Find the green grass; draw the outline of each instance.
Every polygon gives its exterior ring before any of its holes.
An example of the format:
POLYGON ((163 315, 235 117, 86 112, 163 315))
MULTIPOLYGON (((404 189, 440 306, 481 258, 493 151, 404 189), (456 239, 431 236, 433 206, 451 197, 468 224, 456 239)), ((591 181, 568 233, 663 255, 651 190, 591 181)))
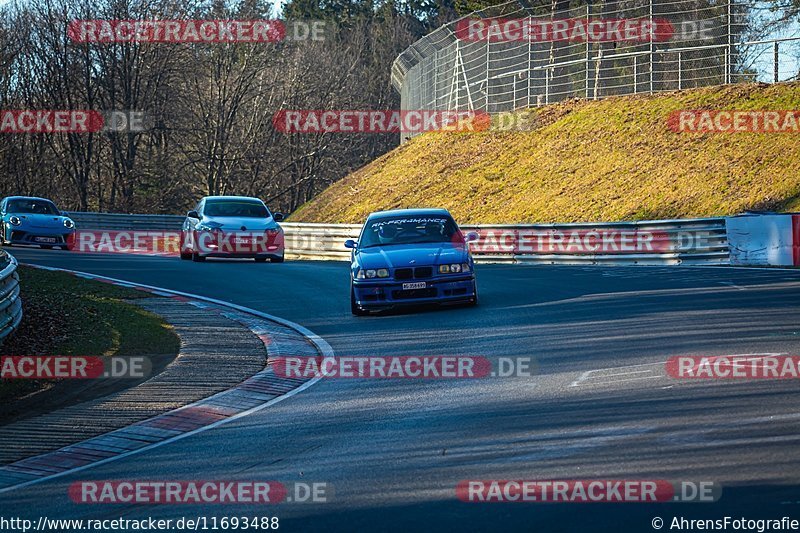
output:
MULTIPOLYGON (((23 304, 23 319, 18 331, 7 339, 0 348, 0 355, 51 355, 86 356, 175 355, 179 351, 180 341, 170 325, 158 316, 126 301, 151 297, 144 292, 76 277, 66 273, 47 271, 23 266, 18 268, 23 304)), ((30 381, 4 380, 0 383, 0 398, 5 399, 29 393, 47 384, 30 381)))
POLYGON ((617 97, 598 101, 571 101, 521 112, 536 126, 527 132, 428 133, 415 138, 341 180, 293 213, 292 222, 361 223, 369 212, 382 209, 435 206, 448 208, 461 223, 572 222, 634 220, 731 215, 749 209, 800 211, 800 134, 767 134, 741 133, 693 134, 671 132, 666 121, 672 111, 687 109, 759 110, 800 110, 800 82, 773 85, 753 84, 705 88, 650 96, 617 97))

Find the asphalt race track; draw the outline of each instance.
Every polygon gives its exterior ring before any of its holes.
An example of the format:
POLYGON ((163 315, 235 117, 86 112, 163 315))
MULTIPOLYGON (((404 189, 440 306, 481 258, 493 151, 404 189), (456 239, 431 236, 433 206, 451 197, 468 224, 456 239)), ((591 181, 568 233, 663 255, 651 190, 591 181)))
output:
POLYGON ((662 517, 668 526, 673 517, 700 518, 800 518, 800 400, 797 381, 674 380, 665 374, 663 363, 671 356, 779 353, 800 355, 800 271, 685 267, 599 267, 478 265, 480 304, 474 308, 449 308, 356 318, 350 314, 347 264, 330 262, 255 263, 251 261, 184 262, 174 258, 88 254, 12 248, 19 262, 62 267, 211 297, 260 310, 299 323, 326 339, 337 355, 435 355, 534 356, 537 362, 536 377, 468 380, 325 379, 297 395, 260 412, 172 444, 0 496, 2 514, 32 518, 84 518, 214 516, 279 516, 281 531, 653 531, 652 518, 662 517), (70 482, 86 479, 232 479, 327 482, 336 490, 326 504, 238 505, 77 505, 66 496, 70 482), (723 494, 717 503, 610 504, 464 503, 455 498, 457 482, 472 479, 657 479, 718 482, 723 494))

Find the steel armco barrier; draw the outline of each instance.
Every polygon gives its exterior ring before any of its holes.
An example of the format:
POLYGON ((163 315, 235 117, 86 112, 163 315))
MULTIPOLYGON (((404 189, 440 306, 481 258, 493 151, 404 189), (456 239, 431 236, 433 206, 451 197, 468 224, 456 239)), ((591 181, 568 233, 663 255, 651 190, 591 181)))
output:
POLYGON ((13 257, 0 249, 0 343, 17 328, 22 318, 22 304, 20 296, 19 279, 17 272, 17 260, 13 257))
POLYGON ((652 265, 701 264, 729 264, 730 255, 724 218, 694 219, 607 223, 596 223, 462 226, 463 231, 477 231, 481 238, 472 245, 473 256, 481 262, 503 262, 523 264, 629 264, 652 265))
POLYGON ((84 212, 70 212, 69 215, 79 229, 124 231, 128 230, 147 231, 180 231, 184 217, 177 215, 151 215, 84 212))
MULTIPOLYGON (((477 261, 528 264, 631 264, 654 265, 683 264, 729 264, 730 255, 724 218, 605 223, 503 225, 462 225, 464 231, 476 231, 481 238, 470 246, 477 261)), ((362 226, 357 224, 287 223, 281 224, 285 231, 286 253, 293 258, 327 260, 347 260, 351 253, 342 245, 346 239, 357 239, 362 226)), ((184 217, 171 215, 131 215, 96 213, 70 213, 79 229, 145 231, 179 231, 184 217)))
POLYGON ((362 226, 358 224, 324 224, 302 223, 282 223, 285 233, 286 253, 304 259, 349 260, 350 250, 344 247, 344 241, 348 239, 357 239, 362 226))

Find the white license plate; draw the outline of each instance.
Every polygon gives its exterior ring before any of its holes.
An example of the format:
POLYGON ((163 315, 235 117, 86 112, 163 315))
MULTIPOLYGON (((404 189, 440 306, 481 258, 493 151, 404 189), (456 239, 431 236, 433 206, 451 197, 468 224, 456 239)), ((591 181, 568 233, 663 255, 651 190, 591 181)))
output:
POLYGON ((238 238, 234 238, 234 244, 251 244, 251 240, 250 238, 242 237, 236 237, 238 238))
POLYGON ((48 243, 56 243, 56 240, 57 241, 55 237, 35 237, 34 240, 35 242, 48 243))
POLYGON ((417 282, 413 283, 403 283, 402 287, 404 289, 402 290, 422 289, 426 288, 426 282, 417 282))

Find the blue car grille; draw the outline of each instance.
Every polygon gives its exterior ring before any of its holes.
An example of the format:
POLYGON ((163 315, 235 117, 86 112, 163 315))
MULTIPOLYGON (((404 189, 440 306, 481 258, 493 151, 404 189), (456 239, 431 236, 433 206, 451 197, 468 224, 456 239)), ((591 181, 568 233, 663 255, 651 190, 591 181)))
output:
POLYGON ((400 280, 412 279, 413 275, 413 269, 409 268, 399 268, 395 270, 394 275, 395 279, 400 280))
POLYGON ((415 269, 414 275, 416 279, 428 278, 432 277, 433 269, 429 267, 419 267, 415 269))
POLYGON ((396 280, 423 279, 432 277, 433 268, 429 266, 425 267, 418 267, 414 269, 410 268, 399 268, 394 270, 394 277, 396 280))

